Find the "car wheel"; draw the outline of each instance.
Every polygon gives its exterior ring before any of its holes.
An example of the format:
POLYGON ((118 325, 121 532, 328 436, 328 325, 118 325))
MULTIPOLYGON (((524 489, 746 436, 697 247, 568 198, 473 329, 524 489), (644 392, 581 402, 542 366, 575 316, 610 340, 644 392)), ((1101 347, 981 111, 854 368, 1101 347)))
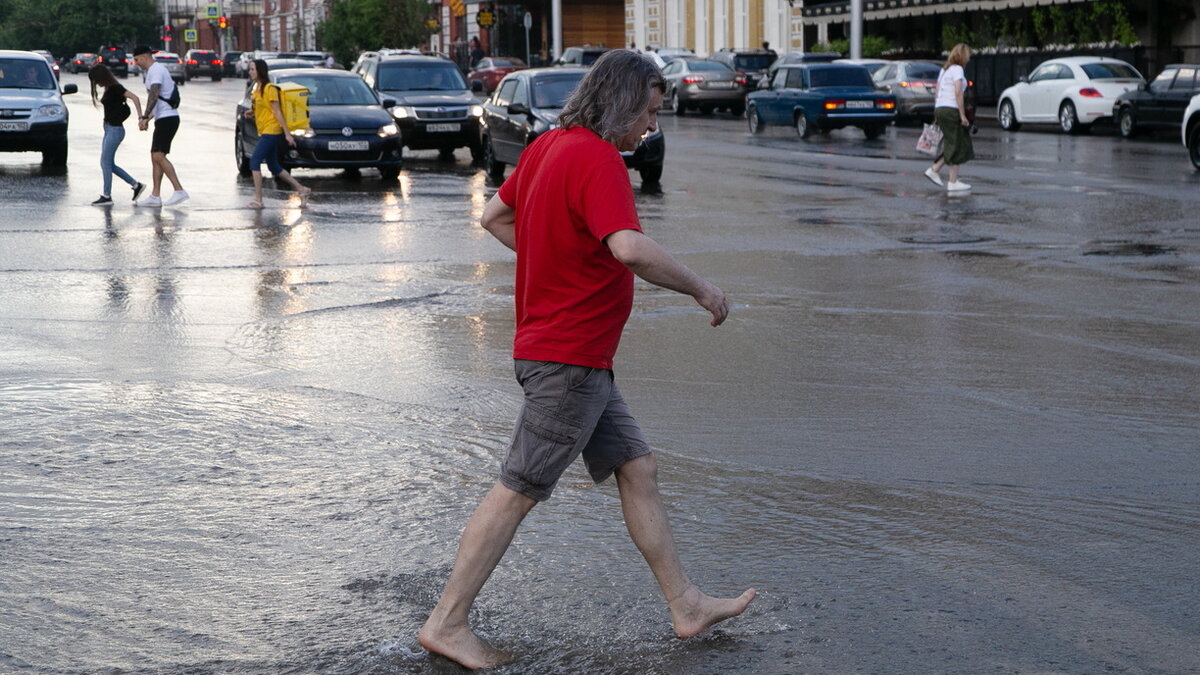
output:
POLYGON ((68 151, 68 140, 64 138, 51 145, 44 149, 42 153, 43 158, 42 162, 44 166, 55 167, 63 167, 67 165, 68 151))
POLYGON ((1200 123, 1191 129, 1189 136, 1188 150, 1191 162, 1194 169, 1200 171, 1200 123))
POLYGON ((235 133, 235 160, 239 174, 243 176, 251 175, 251 171, 248 157, 246 157, 242 151, 242 138, 240 130, 235 133))
POLYGON ((1005 100, 1001 105, 999 113, 999 120, 1001 128, 1007 131, 1016 131, 1020 129, 1020 124, 1017 120, 1014 107, 1010 100, 1005 100))
POLYGON ((795 128, 798 135, 801 139, 806 139, 810 137, 813 131, 810 123, 804 111, 797 111, 795 119, 795 128))
POLYGON ((1082 130, 1082 126, 1079 121, 1075 107, 1072 101, 1068 100, 1062 103, 1059 112, 1059 118, 1060 128, 1063 133, 1072 134, 1078 133, 1082 130))
POLYGON ((497 161, 492 143, 489 137, 484 143, 484 168, 488 176, 498 181, 504 178, 505 165, 501 162, 497 161))
POLYGON ((749 130, 751 134, 756 135, 761 134, 766 125, 762 120, 756 106, 752 105, 747 109, 747 117, 749 130))
POLYGON ((1119 113, 1118 124, 1121 135, 1126 138, 1131 138, 1135 136, 1137 132, 1136 123, 1132 109, 1128 107, 1123 107, 1119 113))
POLYGON ((397 179, 401 171, 400 167, 394 166, 381 166, 379 169, 381 177, 384 181, 393 181, 397 179))
POLYGON ((671 108, 676 116, 683 116, 686 112, 686 106, 680 99, 677 92, 673 90, 671 98, 671 108))
POLYGON ((882 125, 871 125, 863 128, 865 135, 868 140, 872 140, 876 139, 884 133, 885 129, 882 125))

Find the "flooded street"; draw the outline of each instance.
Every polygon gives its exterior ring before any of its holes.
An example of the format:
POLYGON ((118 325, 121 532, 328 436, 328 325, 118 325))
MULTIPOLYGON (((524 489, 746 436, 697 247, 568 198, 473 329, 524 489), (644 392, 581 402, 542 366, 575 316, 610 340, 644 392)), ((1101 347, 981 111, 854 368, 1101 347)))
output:
MULTIPOLYGON (((661 115, 668 146, 662 193, 637 195, 645 231, 729 295, 733 313, 720 329, 689 299, 640 282, 614 372, 659 458, 660 480, 686 568, 707 591, 730 596, 754 585, 761 593, 746 614, 693 641, 676 641, 653 577, 625 532, 614 482, 593 486, 580 464, 526 521, 476 606, 478 630, 521 657, 499 673, 1200 673, 1200 301, 1200 180, 1175 137, 1122 140, 1109 129, 1076 138, 1034 128, 1008 134, 989 124, 975 137, 977 160, 962 169, 973 193, 951 199, 923 178, 914 127, 893 128, 873 142, 853 128, 803 141, 786 127, 751 136, 740 118, 661 115)), ((521 398, 511 366, 513 255, 476 224, 495 188, 461 148, 454 163, 411 152, 398 182, 383 182, 377 172, 296 171, 315 194, 305 210, 285 192, 268 190, 266 211, 246 211, 253 185, 234 170, 232 126, 241 80, 183 86, 182 125, 171 158, 191 199, 177 208, 135 209, 119 180, 111 209, 97 209, 101 115, 84 92, 72 97, 69 172, 45 176, 32 153, 0 156, 0 673, 456 673, 461 669, 418 648, 415 635, 448 576, 463 523, 497 475, 521 398)), ((130 126, 116 162, 148 183, 150 135, 130 126)))

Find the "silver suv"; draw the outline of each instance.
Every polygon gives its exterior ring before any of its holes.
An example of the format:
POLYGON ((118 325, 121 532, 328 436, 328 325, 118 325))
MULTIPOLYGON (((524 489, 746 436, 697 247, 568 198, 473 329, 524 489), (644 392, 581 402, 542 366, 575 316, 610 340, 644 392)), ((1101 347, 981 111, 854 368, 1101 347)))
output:
POLYGON ((68 150, 68 112, 61 95, 77 93, 77 84, 66 84, 60 93, 58 82, 46 61, 41 55, 29 51, 0 50, 0 152, 42 152, 44 165, 61 167, 66 165, 68 150))

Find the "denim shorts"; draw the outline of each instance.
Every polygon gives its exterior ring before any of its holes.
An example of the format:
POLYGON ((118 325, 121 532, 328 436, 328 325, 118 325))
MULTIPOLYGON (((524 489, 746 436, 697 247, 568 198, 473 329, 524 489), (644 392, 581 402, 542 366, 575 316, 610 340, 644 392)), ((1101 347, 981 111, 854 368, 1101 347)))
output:
POLYGON ((612 371, 553 362, 515 360, 516 378, 525 391, 524 405, 518 417, 509 451, 501 466, 500 481, 507 487, 537 501, 548 499, 563 472, 582 454, 587 469, 594 482, 602 482, 624 463, 650 453, 650 448, 615 384, 612 371))
POLYGON ((261 164, 265 161, 269 169, 275 177, 285 172, 280 163, 278 157, 280 143, 284 142, 283 133, 278 134, 261 134, 256 144, 249 162, 251 171, 260 171, 261 164))

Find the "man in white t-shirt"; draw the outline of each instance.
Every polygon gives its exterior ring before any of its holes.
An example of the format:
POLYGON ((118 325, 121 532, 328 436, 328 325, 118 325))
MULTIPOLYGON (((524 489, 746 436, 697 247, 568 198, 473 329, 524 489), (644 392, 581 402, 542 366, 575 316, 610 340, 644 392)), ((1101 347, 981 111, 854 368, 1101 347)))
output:
POLYGON ((187 200, 189 196, 180 183, 173 165, 167 158, 174 137, 179 128, 180 120, 177 109, 169 103, 175 94, 176 85, 166 67, 155 60, 151 49, 147 46, 137 46, 134 51, 134 59, 144 74, 144 82, 148 92, 145 112, 139 120, 139 130, 146 131, 149 127, 149 121, 153 116, 154 124, 151 152, 153 182, 151 195, 137 202, 137 206, 171 206, 187 200), (164 202, 159 195, 163 175, 168 178, 175 192, 164 202))

